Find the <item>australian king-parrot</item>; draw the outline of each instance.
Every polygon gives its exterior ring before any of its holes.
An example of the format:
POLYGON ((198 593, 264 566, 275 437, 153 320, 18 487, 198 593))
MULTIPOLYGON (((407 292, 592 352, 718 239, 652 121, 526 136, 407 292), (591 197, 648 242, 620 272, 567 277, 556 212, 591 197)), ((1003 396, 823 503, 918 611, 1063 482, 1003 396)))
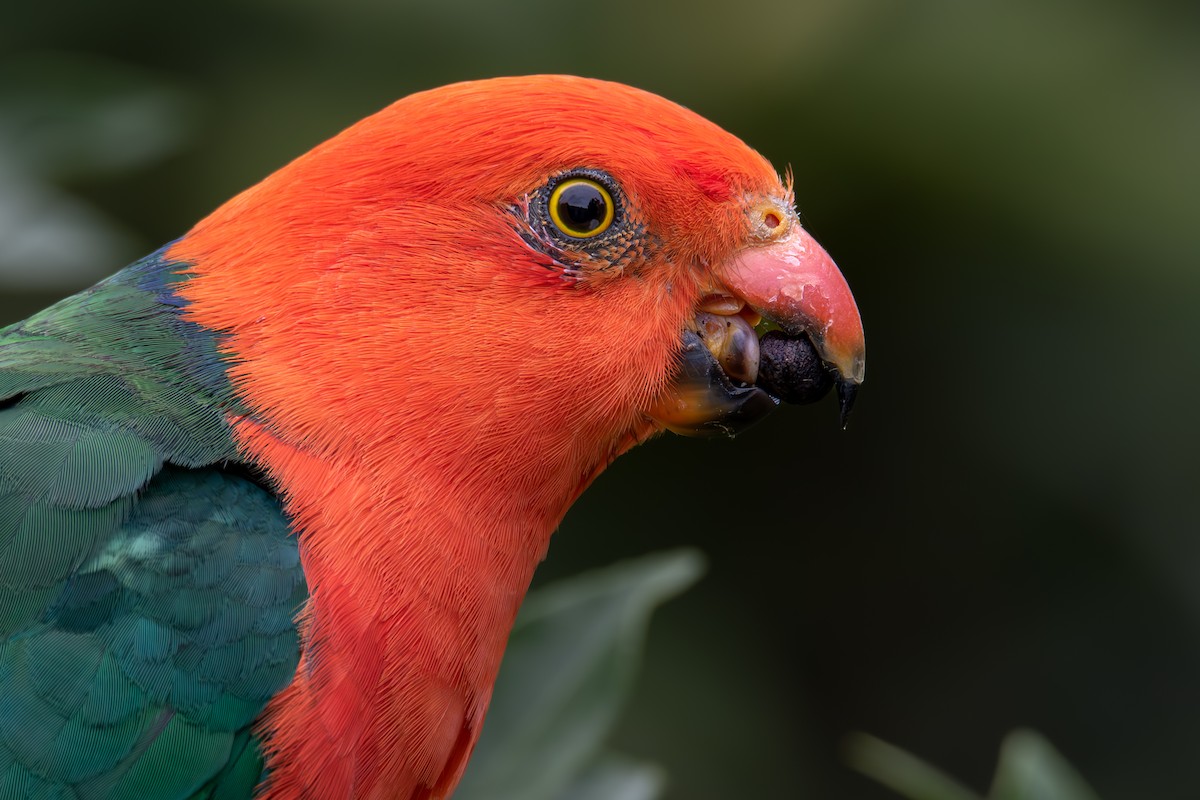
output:
POLYGON ((791 186, 758 154, 718 126, 658 96, 617 84, 560 75, 469 82, 411 95, 342 132, 230 200, 177 240, 88 289, 0 332, 0 798, 173 798, 449 798, 477 739, 512 622, 551 534, 575 498, 616 456, 665 428, 686 433, 732 433, 786 400, 809 400, 836 385, 846 412, 865 370, 860 316, 844 277, 797 220, 791 186))

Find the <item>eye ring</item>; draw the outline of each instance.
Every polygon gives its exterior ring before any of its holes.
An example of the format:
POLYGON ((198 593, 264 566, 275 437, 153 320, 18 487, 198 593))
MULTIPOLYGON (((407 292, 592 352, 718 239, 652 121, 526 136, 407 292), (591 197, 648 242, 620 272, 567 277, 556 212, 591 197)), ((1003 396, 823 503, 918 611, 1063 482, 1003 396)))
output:
POLYGON ((578 239, 588 239, 602 234, 612 226, 616 211, 612 194, 604 184, 588 177, 574 176, 561 181, 552 191, 547 203, 550 220, 563 235, 578 239))

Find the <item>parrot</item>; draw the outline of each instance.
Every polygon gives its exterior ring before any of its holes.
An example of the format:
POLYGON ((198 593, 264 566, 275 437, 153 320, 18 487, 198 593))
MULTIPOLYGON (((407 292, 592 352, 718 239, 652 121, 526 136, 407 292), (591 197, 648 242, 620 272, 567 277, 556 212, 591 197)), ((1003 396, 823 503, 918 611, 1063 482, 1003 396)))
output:
POLYGON ((865 373, 862 317, 844 275, 798 220, 792 178, 716 123, 650 92, 592 78, 539 75, 469 81, 411 94, 346 129, 223 204, 179 238, 98 283, 0 331, 0 798, 203 798, 443 800, 452 796, 478 737, 513 620, 552 535, 576 498, 618 455, 662 432, 718 436, 736 433, 785 402, 808 403, 836 388, 844 423, 865 373))

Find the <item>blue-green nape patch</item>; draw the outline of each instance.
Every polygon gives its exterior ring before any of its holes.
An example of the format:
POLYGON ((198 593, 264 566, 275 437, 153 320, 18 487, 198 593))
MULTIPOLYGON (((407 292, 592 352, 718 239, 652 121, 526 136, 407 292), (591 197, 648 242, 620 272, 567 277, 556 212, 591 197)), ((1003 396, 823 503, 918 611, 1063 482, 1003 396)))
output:
POLYGON ((291 681, 300 653, 295 618, 307 594, 294 536, 275 496, 241 474, 227 414, 244 412, 229 388, 215 335, 186 320, 175 289, 184 266, 163 261, 161 251, 92 288, 0 333, 0 797, 129 798, 248 797, 261 771, 261 756, 250 726, 270 699, 291 681))
POLYGON ((184 466, 201 466, 239 458, 226 422, 228 413, 246 413, 227 380, 225 361, 219 350, 221 335, 192 322, 184 312, 187 304, 175 290, 187 279, 187 264, 165 260, 165 247, 90 288, 0 332, 0 409, 14 403, 45 411, 48 420, 92 426, 106 432, 120 429, 135 433, 154 446, 164 460, 184 466))

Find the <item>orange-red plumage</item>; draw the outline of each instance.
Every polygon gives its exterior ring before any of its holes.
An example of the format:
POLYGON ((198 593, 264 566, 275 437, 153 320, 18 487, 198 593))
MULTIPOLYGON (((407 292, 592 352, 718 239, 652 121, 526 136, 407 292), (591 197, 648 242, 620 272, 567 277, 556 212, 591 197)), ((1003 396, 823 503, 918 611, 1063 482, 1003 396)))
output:
POLYGON ((224 333, 230 377, 254 417, 234 420, 239 445, 279 486, 297 531, 311 597, 304 619, 305 653, 293 684, 272 703, 263 723, 270 752, 270 798, 442 798, 452 792, 477 737, 513 617, 553 531, 576 496, 615 456, 661 428, 647 414, 668 382, 680 348, 680 334, 701 296, 728 285, 719 269, 758 235, 745 210, 764 197, 791 204, 787 189, 767 162, 734 137, 698 116, 655 96, 616 84, 549 76, 462 84, 408 97, 340 134, 221 207, 170 249, 170 258, 195 265, 183 289, 193 321, 224 333), (612 269, 590 268, 567 276, 521 238, 515 211, 554 174, 581 167, 603 169, 618 183, 652 244, 612 269))

